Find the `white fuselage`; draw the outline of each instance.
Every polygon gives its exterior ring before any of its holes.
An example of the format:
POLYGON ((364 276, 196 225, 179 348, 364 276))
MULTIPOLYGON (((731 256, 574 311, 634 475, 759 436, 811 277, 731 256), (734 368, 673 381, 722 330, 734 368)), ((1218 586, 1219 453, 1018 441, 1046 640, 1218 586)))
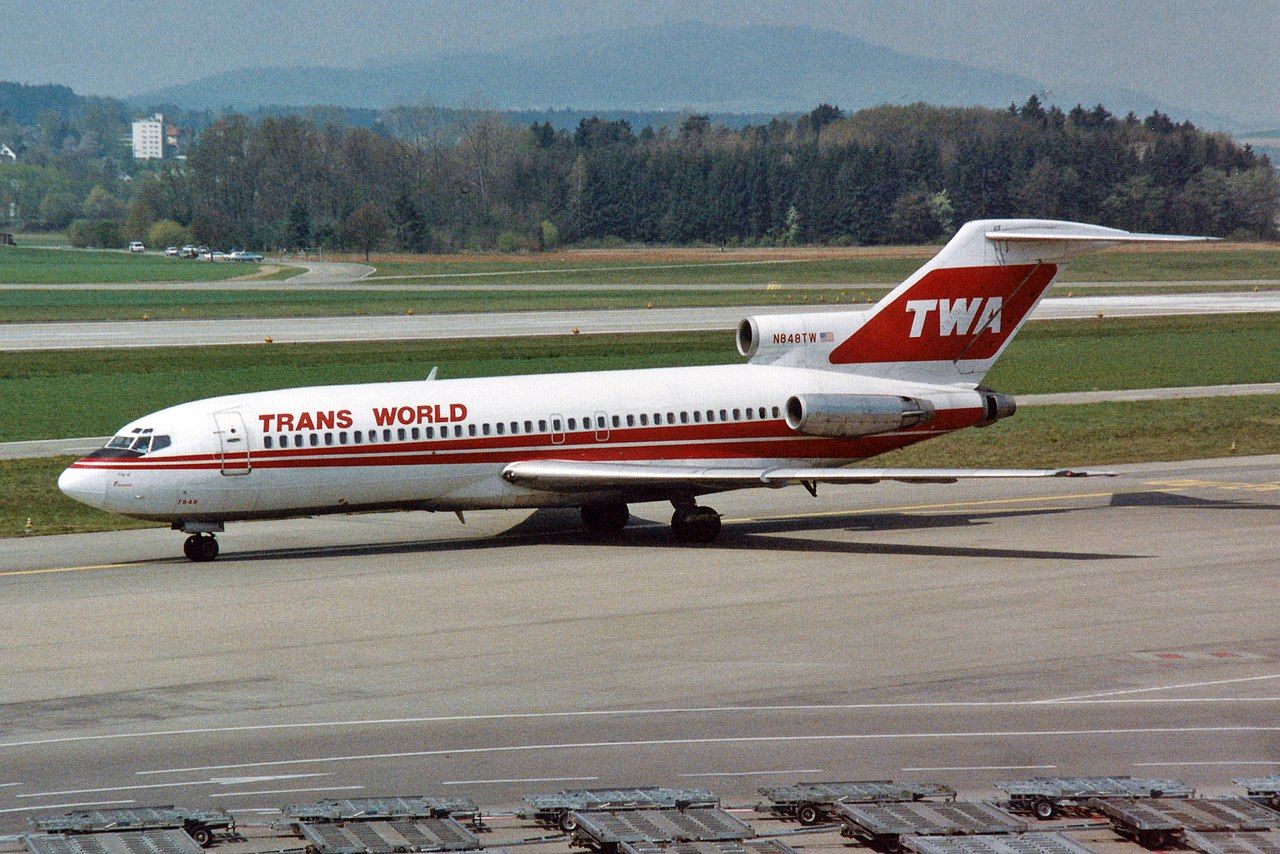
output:
POLYGON ((174 406, 126 424, 116 439, 118 447, 138 437, 167 437, 167 445, 143 453, 105 448, 75 463, 58 481, 68 495, 111 512, 179 523, 279 517, 369 509, 466 509, 559 506, 654 497, 622 493, 548 493, 508 483, 500 475, 509 463, 531 459, 733 465, 843 465, 982 421, 981 395, 965 388, 904 382, 808 368, 749 364, 316 387, 225 396, 174 406), (789 397, 799 394, 888 394, 930 399, 938 414, 926 425, 853 439, 802 436, 787 425, 782 411, 789 397))

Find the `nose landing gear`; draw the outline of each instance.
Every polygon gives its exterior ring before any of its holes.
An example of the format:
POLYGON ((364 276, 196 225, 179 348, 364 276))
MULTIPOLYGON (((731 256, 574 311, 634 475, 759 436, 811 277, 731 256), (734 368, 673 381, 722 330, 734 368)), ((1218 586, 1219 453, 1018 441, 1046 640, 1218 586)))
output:
POLYGON ((189 536, 184 543, 183 551, 186 557, 193 562, 206 562, 214 560, 219 552, 219 547, 216 539, 212 533, 197 533, 189 536))

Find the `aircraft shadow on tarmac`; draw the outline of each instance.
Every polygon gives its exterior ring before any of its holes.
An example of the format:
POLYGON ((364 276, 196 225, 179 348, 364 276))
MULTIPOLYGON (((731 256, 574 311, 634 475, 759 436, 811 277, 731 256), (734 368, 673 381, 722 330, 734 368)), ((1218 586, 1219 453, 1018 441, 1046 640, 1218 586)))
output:
POLYGON ((1151 507, 1199 510, 1280 510, 1280 504, 1233 498, 1223 499, 1212 499, 1162 491, 1117 493, 1111 497, 1110 507, 1151 507))
MULTIPOLYGON (((1149 555, 1040 549, 888 543, 796 537, 791 534, 820 531, 859 533, 971 527, 1006 519, 1063 514, 1086 508, 1045 508, 1037 509, 936 514, 869 514, 857 512, 826 514, 820 516, 751 520, 726 524, 716 545, 701 547, 728 550, 948 557, 1031 559, 1081 561, 1143 558, 1149 555)), ((280 548, 227 554, 225 560, 273 560, 300 557, 352 557, 384 554, 483 550, 516 545, 606 546, 614 548, 664 548, 687 547, 672 540, 666 523, 635 516, 621 538, 600 538, 582 532, 576 511, 540 510, 498 535, 450 540, 430 540, 324 547, 280 548)))

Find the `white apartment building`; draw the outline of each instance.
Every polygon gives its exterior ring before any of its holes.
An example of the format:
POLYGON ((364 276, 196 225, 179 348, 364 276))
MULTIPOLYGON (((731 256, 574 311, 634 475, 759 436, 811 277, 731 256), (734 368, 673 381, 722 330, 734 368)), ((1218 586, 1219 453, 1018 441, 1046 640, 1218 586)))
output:
POLYGON ((162 114, 156 113, 153 118, 139 120, 132 122, 132 139, 133 155, 135 159, 160 159, 164 157, 164 123, 162 114))

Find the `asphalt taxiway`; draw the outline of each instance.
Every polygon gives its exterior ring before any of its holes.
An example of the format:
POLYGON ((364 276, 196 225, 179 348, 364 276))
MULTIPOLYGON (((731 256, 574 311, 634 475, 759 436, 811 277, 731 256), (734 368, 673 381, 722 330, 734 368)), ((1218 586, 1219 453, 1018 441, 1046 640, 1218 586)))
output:
MULTIPOLYGON (((27 323, 0 324, 0 351, 187 346, 207 344, 289 343, 388 340, 428 340, 545 335, 731 330, 747 315, 850 310, 850 305, 774 306, 538 311, 376 316, 27 323)), ((1054 297, 1044 299, 1035 310, 1032 319, 1057 319, 1209 314, 1280 311, 1280 292, 1054 297)))
POLYGON ((638 505, 636 524, 616 543, 584 538, 567 512, 469 514, 465 527, 449 514, 383 514, 235 525, 221 537, 223 558, 204 566, 180 560, 180 534, 154 530, 0 541, 0 831, 45 806, 74 803, 181 803, 256 810, 331 795, 458 791, 492 804, 512 803, 528 791, 617 782, 707 785, 730 799, 748 800, 756 786, 796 779, 939 778, 984 791, 995 777, 1052 773, 1129 773, 1213 782, 1280 769, 1280 456, 1126 466, 1118 478, 823 489, 815 500, 801 490, 757 490, 707 499, 727 517, 719 546, 691 548, 669 543, 664 505, 638 505))

